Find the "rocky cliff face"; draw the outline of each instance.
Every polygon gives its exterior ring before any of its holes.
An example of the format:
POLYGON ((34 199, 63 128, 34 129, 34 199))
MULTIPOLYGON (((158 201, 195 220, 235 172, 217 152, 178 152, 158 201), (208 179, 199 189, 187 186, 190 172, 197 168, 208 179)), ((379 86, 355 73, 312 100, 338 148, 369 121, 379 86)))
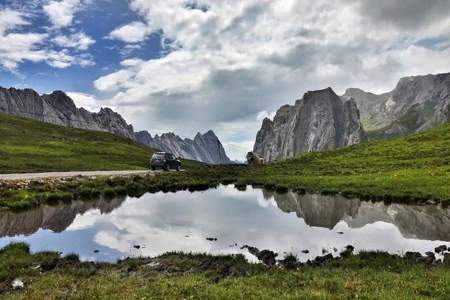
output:
POLYGON ((152 138, 147 131, 135 133, 132 125, 130 125, 123 119, 121 115, 108 108, 103 108, 97 113, 92 113, 82 108, 77 108, 73 100, 61 91, 56 91, 50 94, 40 95, 33 90, 29 89, 22 90, 13 88, 5 89, 0 87, 0 112, 25 117, 32 118, 40 121, 68 127, 95 130, 108 132, 137 141, 156 149, 171 152, 181 157, 213 164, 226 164, 231 163, 225 152, 217 136, 211 130, 204 135, 198 134, 194 140, 186 139, 182 139, 173 133, 165 134, 152 138))
POLYGON ((431 128, 438 125, 450 122, 450 73, 444 74, 420 76, 402 78, 393 91, 379 95, 368 93, 359 89, 348 89, 342 98, 346 101, 353 98, 357 103, 360 110, 365 127, 371 130, 377 130, 381 136, 393 136, 407 134, 416 132, 431 128))
POLYGON ((134 139, 134 134, 133 127, 127 123, 120 115, 107 108, 103 108, 97 113, 92 113, 82 108, 77 108, 71 98, 61 91, 56 91, 50 94, 46 94, 41 96, 31 89, 20 90, 12 88, 8 89, 0 88, 0 112, 6 113, 18 116, 32 118, 40 121, 68 127, 96 130, 110 132, 124 137, 134 139))
POLYGON ((361 123, 357 106, 354 101, 348 101, 343 103, 339 96, 338 97, 330 87, 328 89, 310 92, 306 93, 302 100, 298 100, 294 106, 287 105, 280 108, 277 112, 273 122, 269 119, 265 119, 261 129, 258 133, 254 147, 254 152, 261 156, 267 161, 271 161, 293 157, 303 153, 316 151, 327 150, 360 143, 365 139, 365 134, 361 123))
POLYGON ((199 132, 193 140, 189 139, 183 139, 173 133, 162 134, 161 136, 157 135, 153 138, 147 131, 144 131, 136 133, 136 139, 141 143, 149 146, 153 148, 172 153, 180 157, 200 161, 211 164, 230 164, 231 162, 227 156, 221 143, 213 131, 209 131, 202 135, 199 132))

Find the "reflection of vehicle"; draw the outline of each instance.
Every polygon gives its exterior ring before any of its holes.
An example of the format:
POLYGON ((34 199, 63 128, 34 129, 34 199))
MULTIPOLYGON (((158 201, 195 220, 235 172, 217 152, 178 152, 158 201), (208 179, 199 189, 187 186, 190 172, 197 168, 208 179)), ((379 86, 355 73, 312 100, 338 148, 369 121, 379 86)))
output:
POLYGON ((180 171, 181 165, 181 163, 173 154, 164 152, 158 152, 154 154, 153 155, 150 162, 151 169, 154 170, 158 168, 161 168, 167 171, 171 169, 176 169, 174 170, 180 171))

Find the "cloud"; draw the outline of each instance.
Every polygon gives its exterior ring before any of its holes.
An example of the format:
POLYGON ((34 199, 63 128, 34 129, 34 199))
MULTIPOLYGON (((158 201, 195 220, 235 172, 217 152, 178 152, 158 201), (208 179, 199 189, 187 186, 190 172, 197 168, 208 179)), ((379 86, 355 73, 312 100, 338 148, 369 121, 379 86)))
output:
POLYGON ((94 63, 91 56, 87 54, 72 53, 68 48, 74 48, 78 51, 85 50, 95 42, 92 39, 83 33, 75 33, 68 36, 58 35, 52 38, 52 33, 46 32, 34 32, 30 29, 34 24, 29 20, 33 20, 33 15, 29 13, 13 10, 9 8, 0 9, 0 66, 10 71, 15 71, 21 63, 26 61, 35 62, 45 62, 49 65, 56 68, 66 68, 75 65, 79 65, 84 67, 93 65, 94 63), (56 44, 64 48, 60 50, 52 49, 49 45, 50 38, 56 44))
POLYGON ((76 106, 80 108, 81 107, 91 112, 97 112, 99 111, 101 107, 107 107, 105 106, 111 107, 107 102, 98 100, 95 96, 89 94, 76 92, 67 92, 67 94, 74 102, 76 106))
POLYGON ((438 23, 445 23, 449 24, 450 17, 449 13, 450 9, 450 1, 442 0, 429 0, 425 1, 421 0, 411 0, 407 1, 401 0, 381 0, 377 1, 367 0, 354 0, 355 4, 361 14, 368 17, 377 24, 384 22, 388 22, 403 29, 412 30, 416 30, 422 27, 434 27, 438 23))
MULTIPOLYGON (((430 1, 431 6, 423 9, 430 20, 414 31, 401 24, 418 17, 413 7, 410 12, 401 12, 404 1, 393 1, 386 5, 396 10, 400 23, 384 22, 380 18, 389 14, 375 11, 385 9, 371 1, 318 0, 314 1, 301 0, 195 1, 194 5, 187 5, 185 0, 131 0, 130 6, 144 22, 136 22, 141 29, 136 36, 111 32, 119 39, 140 42, 151 32, 163 32, 162 40, 173 41, 170 53, 148 60, 133 60, 132 64, 122 63, 121 67, 95 81, 94 86, 101 92, 112 96, 112 100, 138 127, 158 131, 166 128, 186 136, 211 128, 219 133, 219 137, 229 145, 236 144, 249 146, 248 141, 253 140, 261 123, 256 117, 269 116, 283 104, 293 103, 307 91, 331 86, 341 94, 347 87, 354 86, 377 92, 382 92, 392 89, 399 78, 406 75, 441 72, 450 67, 450 57, 445 47, 450 38, 450 26, 444 26, 448 17, 444 12, 444 1, 430 1), (419 46, 419 42, 434 36, 440 36, 440 47, 419 46), (428 57, 435 57, 430 63, 428 57)), ((413 1, 412 7, 423 6, 424 1, 413 1)))
POLYGON ((129 24, 127 24, 117 28, 111 32, 109 36, 112 39, 116 39, 128 43, 136 43, 144 41, 149 34, 151 34, 152 31, 147 24, 140 22, 136 21, 129 24))
POLYGON ((44 12, 46 13, 49 18, 50 22, 52 23, 55 28, 61 28, 71 26, 73 22, 75 14, 80 10, 81 10, 84 3, 82 0, 53 0, 55 1, 50 1, 45 5, 43 7, 44 12))
POLYGON ((72 34, 68 36, 62 35, 58 35, 52 40, 56 43, 55 44, 61 47, 68 48, 75 48, 79 50, 86 50, 92 45, 96 42, 89 36, 82 32, 78 33, 72 34))

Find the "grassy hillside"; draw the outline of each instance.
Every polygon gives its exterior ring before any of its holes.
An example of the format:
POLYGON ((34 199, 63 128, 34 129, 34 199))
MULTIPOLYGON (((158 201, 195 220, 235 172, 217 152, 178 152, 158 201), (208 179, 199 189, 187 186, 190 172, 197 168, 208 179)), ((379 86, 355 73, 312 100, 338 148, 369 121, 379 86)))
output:
POLYGON ((311 153, 297 158, 271 164, 258 168, 253 168, 240 175, 240 182, 255 183, 270 185, 283 185, 288 187, 327 192, 342 192, 362 196, 372 196, 387 199, 391 196, 408 198, 412 197, 450 199, 450 123, 443 126, 421 133, 401 138, 373 142, 321 153, 311 153))
POLYGON ((0 114, 0 173, 27 172, 55 171, 92 170, 127 170, 147 168, 149 158, 153 151, 147 147, 137 144, 130 140, 107 133, 95 131, 67 128, 39 122, 29 119, 0 114))
MULTIPOLYGON (((450 205, 450 124, 425 132, 401 138, 373 142, 320 153, 310 153, 297 158, 261 166, 196 166, 192 163, 188 164, 188 171, 180 174, 174 173, 148 178, 130 178, 126 181, 108 181, 104 179, 92 180, 88 182, 81 181, 68 185, 64 183, 39 187, 30 186, 22 190, 12 189, 5 193, 0 193, 0 207, 19 208, 26 208, 45 202, 48 198, 55 200, 63 193, 66 199, 79 198, 88 187, 91 195, 110 194, 112 188, 128 194, 138 196, 148 191, 174 191, 188 188, 194 190, 213 187, 220 183, 235 183, 242 188, 247 184, 261 186, 282 192, 290 188, 300 192, 341 193, 348 197, 409 203, 421 203, 431 200, 450 205)), ((36 170, 61 169, 119 169, 144 168, 150 153, 148 149, 112 135, 103 133, 69 129, 39 123, 24 119, 2 117, 0 124, 0 134, 4 137, 0 142, 2 158, 0 165, 4 171, 36 170), (26 137, 20 139, 20 134, 26 137)))
POLYGON ((140 258, 126 259, 116 264, 81 263, 75 253, 62 258, 59 253, 49 252, 31 254, 28 246, 24 244, 12 244, 0 250, 0 298, 5 299, 183 299, 447 299, 450 292, 450 270, 448 262, 438 265, 432 265, 412 259, 389 255, 385 253, 363 252, 357 255, 347 255, 342 259, 329 260, 322 266, 296 266, 292 260, 285 260, 284 267, 266 267, 260 264, 249 264, 242 255, 232 256, 217 256, 171 253, 154 258, 140 258), (17 278, 23 280, 25 287, 21 290, 13 290, 10 283, 17 278))

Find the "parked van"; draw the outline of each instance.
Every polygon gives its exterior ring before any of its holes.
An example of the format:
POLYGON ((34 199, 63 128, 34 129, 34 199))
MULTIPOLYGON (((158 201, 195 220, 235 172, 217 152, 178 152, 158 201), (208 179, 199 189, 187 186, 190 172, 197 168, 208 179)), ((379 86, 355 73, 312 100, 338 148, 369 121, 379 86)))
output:
POLYGON ((164 169, 165 171, 169 171, 170 169, 174 169, 178 171, 180 171, 181 167, 181 161, 174 156, 173 154, 164 152, 157 152, 155 153, 154 153, 150 161, 150 166, 152 170, 156 170, 158 168, 164 169))

